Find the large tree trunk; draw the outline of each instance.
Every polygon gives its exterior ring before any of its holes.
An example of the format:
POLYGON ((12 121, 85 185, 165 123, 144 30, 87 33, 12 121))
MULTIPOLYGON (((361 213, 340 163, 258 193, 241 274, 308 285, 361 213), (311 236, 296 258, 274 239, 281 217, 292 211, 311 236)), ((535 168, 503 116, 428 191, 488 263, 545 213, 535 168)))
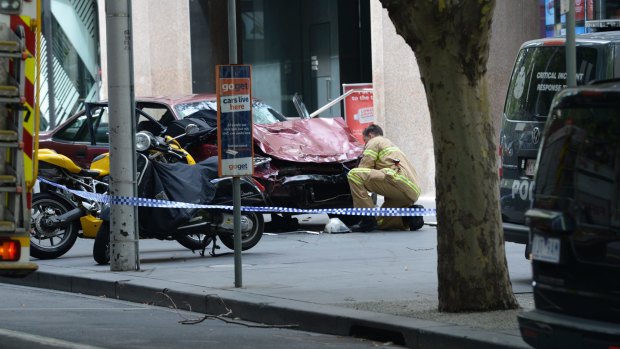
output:
POLYGON ((495 136, 489 109, 485 76, 494 0, 431 1, 427 0, 381 0, 388 12, 398 32, 414 50, 427 95, 435 153, 438 233, 438 280, 439 310, 450 312, 510 309, 519 307, 512 292, 506 260, 499 205, 499 184, 495 136))

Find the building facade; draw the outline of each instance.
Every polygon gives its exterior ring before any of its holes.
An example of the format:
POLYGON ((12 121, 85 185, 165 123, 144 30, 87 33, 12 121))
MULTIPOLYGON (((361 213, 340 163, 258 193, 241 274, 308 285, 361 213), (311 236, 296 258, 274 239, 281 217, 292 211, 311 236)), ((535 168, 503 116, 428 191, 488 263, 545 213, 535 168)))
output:
MULTIPOLYGON (((236 0, 237 42, 238 62, 253 65, 253 93, 291 118, 297 115, 291 99, 295 93, 300 94, 309 110, 313 111, 342 94, 342 84, 373 82, 375 117, 386 133, 411 159, 421 176, 423 196, 434 196, 435 166, 429 113, 414 54, 395 30, 379 0, 236 0)), ((228 39, 227 0, 132 0, 134 79, 136 95, 174 95, 215 91, 215 64, 228 64, 228 39)), ((516 53, 521 43, 545 34, 541 26, 544 21, 544 0, 524 0, 520 1, 497 1, 494 18, 488 74, 491 110, 499 124, 507 84, 516 53)), ((105 29, 105 1, 98 1, 98 36, 92 43, 100 50, 89 48, 99 56, 96 62, 89 61, 95 72, 94 79, 99 99, 107 98, 106 72, 114 57, 107 57, 105 29)), ((338 117, 343 114, 342 106, 337 105, 321 115, 325 117, 338 117)), ((78 0, 51 0, 52 5, 60 3, 77 7, 78 0)))
MULTIPOLYGON (((424 88, 422 84, 414 53, 397 33, 386 11, 378 0, 371 0, 373 81, 375 92, 375 111, 379 124, 383 126, 386 133, 408 156, 416 167, 421 180, 422 196, 435 197, 435 162, 433 142, 431 135, 430 117, 424 88)), ((494 14, 487 75, 490 110, 494 118, 496 131, 499 135, 499 126, 508 83, 517 52, 522 42, 540 37, 540 0, 524 0, 522 1, 497 1, 494 14)))
MULTIPOLYGON (((616 0, 574 0, 575 4, 575 31, 577 34, 601 30, 616 30, 620 29, 620 1, 616 0)), ((545 36, 550 37, 565 35, 566 31, 566 12, 568 9, 561 7, 567 5, 568 2, 549 0, 542 0, 544 16, 543 28, 545 36)))
POLYGON ((44 0, 42 8, 42 26, 43 36, 41 44, 41 79, 40 104, 43 128, 51 128, 82 108, 84 101, 98 99, 100 94, 99 23, 97 0, 44 0))

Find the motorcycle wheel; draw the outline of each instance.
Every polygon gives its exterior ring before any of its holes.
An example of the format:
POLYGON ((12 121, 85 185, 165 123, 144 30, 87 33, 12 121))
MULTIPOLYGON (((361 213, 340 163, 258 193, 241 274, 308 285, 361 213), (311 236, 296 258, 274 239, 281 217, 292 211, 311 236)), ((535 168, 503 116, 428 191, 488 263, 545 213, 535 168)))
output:
POLYGON ((110 260, 110 225, 109 221, 104 221, 101 225, 99 230, 96 236, 93 246, 93 257, 97 264, 102 265, 108 264, 110 260))
MULTIPOLYGON (((242 232, 242 251, 248 250, 256 245, 262 237, 264 229, 264 219, 262 214, 253 212, 251 213, 243 213, 241 214, 251 220, 252 224, 252 229, 247 232, 242 232)), ((233 234, 220 234, 219 237, 222 243, 229 249, 234 250, 234 239, 233 234)))
MULTIPOLYGON (((203 234, 190 234, 192 235, 181 236, 175 240, 184 247, 190 250, 195 251, 203 249, 203 241, 206 236, 203 234)), ((209 238, 205 246, 207 246, 212 242, 212 238, 209 238)))
POLYGON ((59 196, 47 193, 35 193, 32 198, 30 244, 30 252, 31 256, 42 260, 58 258, 68 252, 75 243, 78 236, 80 226, 78 221, 71 223, 64 227, 54 228, 45 228, 39 223, 47 216, 55 216, 64 214, 74 208, 69 202, 59 196))

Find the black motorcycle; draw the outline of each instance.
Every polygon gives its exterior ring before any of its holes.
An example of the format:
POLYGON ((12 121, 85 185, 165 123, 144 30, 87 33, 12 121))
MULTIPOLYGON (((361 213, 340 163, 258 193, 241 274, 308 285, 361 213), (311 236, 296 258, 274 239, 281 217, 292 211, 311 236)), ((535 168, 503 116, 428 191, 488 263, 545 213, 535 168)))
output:
MULTIPOLYGON (((136 137, 138 197, 142 198, 203 205, 232 205, 232 177, 218 178, 217 157, 212 157, 195 164, 189 164, 182 162, 165 162, 162 153, 177 151, 165 140, 148 132, 139 132, 136 137)), ((228 249, 234 249, 233 228, 233 215, 232 210, 209 208, 156 207, 138 206, 139 238, 153 238, 163 240, 175 240, 188 249, 204 252, 207 247, 212 243, 212 254, 218 248, 217 237, 228 249)), ((241 211, 242 250, 247 250, 255 246, 261 238, 264 230, 263 214, 250 211, 241 211)), ((93 248, 93 257, 98 264, 107 264, 110 259, 110 218, 108 205, 103 211, 101 217, 104 221, 97 234, 93 248)), ((251 177, 240 177, 241 206, 265 206, 265 201, 263 190, 251 177)))

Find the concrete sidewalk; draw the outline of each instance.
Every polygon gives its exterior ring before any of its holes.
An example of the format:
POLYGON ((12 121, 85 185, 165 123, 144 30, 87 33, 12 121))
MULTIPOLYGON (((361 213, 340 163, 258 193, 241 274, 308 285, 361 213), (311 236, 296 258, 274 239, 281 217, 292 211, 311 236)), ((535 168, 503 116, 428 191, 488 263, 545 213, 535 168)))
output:
MULTIPOLYGON (((436 229, 428 225, 416 232, 386 232, 335 234, 318 234, 315 217, 298 216, 308 231, 265 235, 256 247, 243 254, 243 288, 234 288, 234 254, 204 257, 185 249, 174 241, 140 240, 141 271, 131 272, 111 272, 108 266, 97 266, 92 258, 92 240, 80 239, 69 253, 57 260, 37 261, 40 270, 25 279, 0 278, 4 282, 180 308, 208 314, 222 314, 231 309, 233 317, 267 324, 296 325, 303 330, 347 336, 352 335, 414 348, 528 348, 519 335, 516 317, 519 311, 533 309, 530 264, 523 257, 523 245, 508 243, 506 248, 513 289, 523 310, 466 314, 442 314, 437 312, 436 229)), ((223 246, 220 253, 230 252, 223 246)))

